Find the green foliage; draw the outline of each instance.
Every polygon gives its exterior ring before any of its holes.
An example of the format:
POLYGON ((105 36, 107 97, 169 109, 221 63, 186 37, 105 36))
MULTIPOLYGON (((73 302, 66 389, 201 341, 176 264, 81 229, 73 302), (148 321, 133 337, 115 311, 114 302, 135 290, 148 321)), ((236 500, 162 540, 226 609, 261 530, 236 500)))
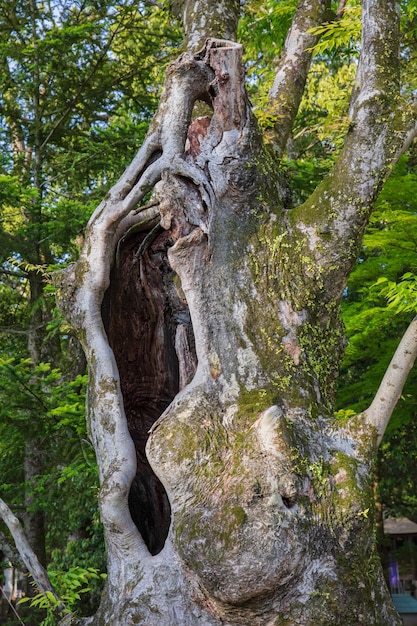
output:
POLYGON ((95 204, 129 161, 143 138, 158 95, 164 71, 177 36, 169 22, 167 11, 123 1, 115 7, 109 2, 84 3, 65 0, 59 4, 38 3, 34 13, 24 0, 0 0, 0 73, 3 87, 0 102, 0 142, 4 155, 0 168, 5 183, 4 192, 0 196, 0 241, 3 258, 17 255, 33 262, 48 262, 77 255, 78 239, 95 204), (32 254, 38 247, 38 259, 32 254))
MULTIPOLYGON (((67 0, 44 3, 21 0, 0 0, 0 147, 0 471, 3 477, 1 492, 10 505, 29 514, 40 513, 45 520, 46 557, 52 569, 73 572, 94 568, 103 572, 106 564, 97 500, 98 476, 93 450, 86 433, 84 361, 70 331, 56 309, 47 271, 77 259, 87 220, 95 206, 130 161, 144 137, 159 94, 166 66, 180 40, 167 11, 145 3, 67 0), (36 458, 37 474, 27 477, 24 469, 28 454, 36 458)), ((76 605, 80 614, 91 613, 98 600, 99 579, 90 593, 81 593, 76 605)))
POLYGON ((243 4, 243 14, 239 24, 239 39, 245 42, 245 52, 252 72, 255 72, 255 60, 265 69, 280 52, 284 44, 286 35, 297 6, 297 0, 282 0, 278 2, 271 0, 264 1, 260 0, 253 0, 243 4))
MULTIPOLYGON (((25 0, 0 0, 0 148, 0 353, 0 467, 3 497, 20 509, 30 495, 32 508, 43 512, 46 519, 46 544, 50 575, 70 610, 85 615, 93 610, 103 579, 105 555, 97 502, 98 479, 95 458, 86 431, 84 409, 86 379, 78 354, 71 349, 72 336, 55 308, 47 270, 76 260, 86 223, 94 207, 133 156, 144 137, 157 102, 166 65, 175 54, 181 39, 166 10, 151 3, 67 0, 31 4, 25 0), (40 446, 43 467, 33 480, 25 480, 23 468, 28 441, 40 446), (28 350, 28 331, 37 331, 41 356, 34 360, 28 350)), ((417 187, 416 154, 402 158, 383 191, 365 238, 361 255, 342 301, 349 340, 341 377, 339 419, 346 419, 369 404, 415 305, 417 262, 417 187)), ((322 38, 314 48, 315 56, 284 164, 296 204, 304 201, 329 169, 342 146, 348 123, 348 103, 356 69, 360 34, 360 3, 352 1, 339 19, 331 20, 313 31, 322 38)), ((248 0, 243 3, 238 37, 244 42, 250 98, 264 130, 273 123, 268 106, 268 91, 298 0, 248 0)), ((413 373, 385 437, 378 462, 382 499, 390 512, 417 515, 416 485, 415 377, 413 373)), ((417 0, 402 1, 404 93, 414 93, 416 85, 417 0)), ((49 611, 44 626, 54 623, 55 600, 43 593, 30 602, 49 611)), ((309 471, 322 497, 325 475, 322 462, 310 466, 309 471)))
POLYGON ((327 52, 336 52, 349 55, 357 53, 361 32, 361 7, 355 0, 347 5, 340 18, 326 23, 310 30, 311 33, 320 37, 320 39, 314 47, 315 54, 323 54, 327 52))
POLYGON ((407 272, 402 275, 400 282, 391 281, 384 277, 380 277, 375 284, 374 287, 379 289, 379 293, 386 298, 388 303, 387 308, 399 312, 417 312, 417 275, 407 272))
POLYGON ((92 589, 92 583, 106 578, 106 574, 100 574, 98 570, 90 567, 86 569, 79 567, 73 567, 66 571, 48 570, 48 575, 52 584, 60 599, 59 600, 49 591, 42 592, 37 588, 35 597, 25 597, 19 600, 18 604, 22 604, 28 602, 32 608, 44 609, 46 612, 46 616, 42 621, 39 626, 57 626, 59 622, 59 618, 74 614, 77 604, 81 599, 81 594, 90 593, 92 589), (65 608, 61 605, 65 604, 65 608))
POLYGON ((415 396, 411 393, 406 393, 402 402, 407 402, 409 408, 408 419, 399 424, 385 435, 378 456, 377 469, 379 497, 384 506, 385 514, 397 517, 406 517, 417 520, 417 495, 415 487, 417 479, 417 423, 415 417, 415 396))
MULTIPOLYGON (((78 376, 73 380, 67 380, 58 369, 44 362, 34 367, 29 359, 16 360, 2 358, 0 362, 0 469, 2 476, 1 495, 13 506, 24 507, 25 497, 30 496, 32 503, 29 509, 42 511, 47 522, 46 543, 48 561, 53 569, 95 568, 103 572, 106 568, 102 529, 100 524, 97 498, 98 482, 97 469, 93 450, 86 433, 85 412, 85 394, 86 376, 78 376), (43 471, 30 484, 24 481, 23 466, 27 440, 42 442, 43 471)), ((100 580, 93 584, 93 593, 80 597, 78 609, 83 614, 91 612, 98 600, 100 589, 100 580)))
MULTIPOLYGON (((56 308, 48 272, 77 258, 87 220, 97 204, 134 155, 144 137, 157 102, 167 62, 175 55, 180 38, 167 10, 146 3, 69 0, 42 2, 19 0, 0 0, 0 208, 0 465, 2 495, 12 507, 45 520, 45 530, 46 556, 50 569, 71 572, 106 570, 105 553, 97 499, 98 481, 96 461, 85 427, 85 363, 73 335, 56 308), (24 468, 28 456, 37 461, 35 475, 28 476, 24 468)), ((102 578, 90 581, 91 591, 76 598, 77 610, 80 615, 95 611, 102 578)))
MULTIPOLYGON (((357 264, 352 272, 343 301, 344 320, 349 341, 340 377, 339 406, 344 408, 336 416, 342 418, 366 409, 371 402, 388 365, 416 307, 417 237, 417 177, 415 151, 401 158, 382 192, 364 238, 362 250, 357 264)), ((416 477, 415 473, 417 453, 415 394, 417 372, 413 369, 389 424, 378 454, 377 467, 380 499, 387 513, 396 516, 405 516, 417 519, 417 501, 415 491, 416 477)))
POLYGON ((243 4, 243 16, 239 23, 238 37, 244 44, 244 58, 247 71, 248 82, 247 86, 254 109, 261 127, 268 128, 271 124, 273 119, 269 110, 269 90, 272 84, 275 70, 274 61, 282 50, 287 32, 294 14, 297 4, 296 0, 285 0, 278 2, 271 0, 264 1, 258 0, 253 0, 243 4))

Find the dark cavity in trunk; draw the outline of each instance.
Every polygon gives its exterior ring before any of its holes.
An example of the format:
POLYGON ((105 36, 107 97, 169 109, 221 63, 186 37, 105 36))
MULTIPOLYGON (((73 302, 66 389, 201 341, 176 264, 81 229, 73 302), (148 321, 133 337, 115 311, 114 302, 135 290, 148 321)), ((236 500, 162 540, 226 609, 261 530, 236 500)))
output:
POLYGON ((103 303, 103 318, 110 345, 114 352, 119 371, 125 411, 131 436, 135 445, 137 460, 137 472, 129 493, 129 506, 132 518, 152 555, 158 554, 162 550, 169 530, 171 515, 169 500, 162 484, 153 471, 146 457, 145 450, 150 428, 172 401, 181 388, 191 380, 196 368, 195 348, 189 309, 178 278, 169 265, 167 251, 174 242, 169 231, 161 231, 151 243, 144 242, 147 232, 136 233, 124 237, 120 242, 116 262, 112 271, 110 285, 103 303))

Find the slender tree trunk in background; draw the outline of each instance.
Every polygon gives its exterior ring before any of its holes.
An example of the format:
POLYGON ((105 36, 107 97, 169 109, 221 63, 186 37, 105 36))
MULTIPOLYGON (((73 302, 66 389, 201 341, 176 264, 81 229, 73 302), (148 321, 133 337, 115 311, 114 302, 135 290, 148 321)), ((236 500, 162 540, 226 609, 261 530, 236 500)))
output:
POLYGON ((372 207, 390 169, 416 134, 415 122, 406 110, 398 116, 398 17, 392 0, 363 2, 363 46, 351 108, 351 126, 335 168, 303 206, 284 211, 278 192, 278 164, 298 107, 314 41, 305 32, 323 19, 328 2, 300 3, 270 97, 278 113, 273 152, 265 147, 245 93, 241 46, 234 42, 238 5, 234 1, 218 3, 178 2, 191 46, 168 70, 160 105, 146 139, 132 163, 91 217, 79 262, 56 276, 59 304, 81 339, 89 367, 88 425, 97 456, 101 481, 100 504, 108 554, 108 583, 97 615, 83 622, 88 624, 166 626, 266 624, 316 626, 399 625, 375 551, 372 467, 376 449, 417 349, 417 332, 413 323, 370 410, 344 423, 333 420, 334 390, 344 343, 339 304, 372 207), (194 104, 201 100, 212 106, 212 116, 193 118, 194 104), (224 39, 209 39, 200 49, 205 32, 224 39))
MULTIPOLYGON (((24 460, 25 492, 24 502, 25 510, 23 517, 24 527, 29 543, 42 565, 46 566, 45 539, 45 520, 43 511, 39 510, 36 505, 36 498, 32 495, 36 485, 36 477, 41 475, 43 470, 42 451, 42 443, 38 438, 34 439, 29 432, 25 443, 24 460)), ((31 272, 29 276, 30 298, 32 312, 30 319, 28 331, 28 350, 33 366, 38 365, 42 359, 43 327, 43 312, 40 304, 43 292, 42 277, 39 273, 31 272)), ((34 592, 29 586, 27 592, 34 592)))
POLYGON ((24 467, 26 487, 24 505, 25 505, 24 524, 26 535, 29 543, 42 565, 46 566, 45 539, 45 526, 44 513, 35 506, 35 499, 32 494, 37 476, 41 475, 43 466, 42 461, 42 448, 40 440, 31 440, 26 442, 25 449, 24 467))

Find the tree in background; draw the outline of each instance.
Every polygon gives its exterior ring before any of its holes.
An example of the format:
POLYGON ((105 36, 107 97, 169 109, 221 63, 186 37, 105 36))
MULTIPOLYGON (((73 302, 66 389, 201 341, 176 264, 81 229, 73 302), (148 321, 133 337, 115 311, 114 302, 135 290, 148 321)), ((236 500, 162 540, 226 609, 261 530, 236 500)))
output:
MULTIPOLYGON (((90 218, 79 260, 54 277, 61 308, 80 338, 89 364, 88 425, 99 467, 101 516, 105 532, 109 578, 98 614, 84 623, 209 624, 400 624, 383 583, 374 543, 371 472, 376 451, 417 350, 415 322, 409 327, 374 401, 350 419, 334 419, 335 388, 344 343, 339 306, 374 204, 388 174, 416 136, 415 112, 407 97, 414 87, 406 72, 401 75, 400 55, 412 64, 414 42, 391 1, 363 0, 360 54, 349 102, 329 144, 328 174, 315 188, 298 190, 301 203, 292 208, 283 188, 283 173, 302 159, 282 160, 297 150, 296 140, 310 140, 301 127, 290 137, 305 88, 313 51, 320 36, 336 31, 345 14, 345 3, 316 2, 280 3, 277 23, 290 26, 263 105, 268 141, 265 145, 245 93, 240 44, 234 44, 239 15, 238 2, 209 3, 177 2, 173 8, 183 20, 187 51, 169 66, 157 114, 139 152, 90 218)), ((268 2, 245 5, 261 15, 274 7, 268 2)), ((259 56, 259 77, 273 61, 268 54, 259 56)), ((360 24, 357 11, 351 32, 360 24)), ((413 3, 407 3, 408 15, 413 16, 413 3)), ((259 80, 253 60, 253 81, 259 80)))

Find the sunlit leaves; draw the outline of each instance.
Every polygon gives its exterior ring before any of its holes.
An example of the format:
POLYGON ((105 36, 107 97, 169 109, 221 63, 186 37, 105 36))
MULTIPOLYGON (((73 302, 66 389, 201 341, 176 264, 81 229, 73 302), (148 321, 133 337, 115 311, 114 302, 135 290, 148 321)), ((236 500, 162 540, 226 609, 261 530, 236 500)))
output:
POLYGON ((40 626, 57 626, 58 622, 57 615, 62 618, 71 615, 76 607, 77 602, 81 600, 81 594, 90 593, 97 582, 106 578, 106 574, 100 573, 98 569, 92 567, 84 568, 76 566, 64 571, 49 569, 48 574, 51 583, 56 590, 60 599, 59 600, 49 591, 42 592, 37 588, 34 597, 25 597, 20 600, 18 604, 29 602, 31 608, 38 608, 46 610, 46 618, 41 621, 40 626), (61 604, 61 599, 64 604, 64 608, 61 604))
POLYGON ((297 0, 285 0, 278 2, 270 0, 266 2, 259 0, 255 0, 244 3, 243 8, 243 16, 239 23, 238 37, 244 47, 244 56, 248 79, 247 84, 255 112, 262 127, 267 128, 270 123, 270 117, 268 110, 269 90, 272 84, 277 60, 284 44, 286 35, 297 5, 297 0))
POLYGON ((390 281, 385 277, 380 277, 374 287, 378 289, 380 294, 386 298, 388 303, 387 308, 399 312, 417 312, 417 276, 407 271, 401 278, 399 282, 390 281))
MULTIPOLYGON (((393 283, 397 283, 401 276, 410 272, 414 274, 417 270, 417 226, 416 201, 417 181, 414 164, 411 158, 403 157, 388 181, 380 197, 365 236, 359 261, 351 274, 343 303, 345 322, 349 338, 341 380, 342 384, 340 405, 345 407, 350 405, 359 410, 365 409, 382 378, 385 369, 410 319, 410 313, 394 314, 394 310, 388 308, 384 294, 375 286, 393 283)), ((405 408, 400 403, 396 416, 405 408)), ((393 423, 397 420, 394 414, 393 423)))
MULTIPOLYGON (((366 409, 370 404, 392 356, 416 309, 417 295, 416 284, 417 262, 417 181, 414 150, 409 155, 401 159, 384 188, 366 233, 359 261, 351 275, 343 303, 345 324, 349 340, 340 379, 339 406, 352 409, 356 412, 366 409)), ((415 495, 415 471, 417 454, 415 430, 416 416, 415 382, 416 372, 412 370, 405 388, 391 419, 380 450, 378 461, 378 473, 380 485, 380 497, 389 515, 412 516, 417 514, 417 501, 415 495)))
POLYGON ((318 42, 314 47, 315 54, 321 54, 338 51, 345 55, 357 54, 359 46, 361 31, 361 5, 357 2, 350 2, 339 18, 314 28, 310 32, 321 37, 318 42))

